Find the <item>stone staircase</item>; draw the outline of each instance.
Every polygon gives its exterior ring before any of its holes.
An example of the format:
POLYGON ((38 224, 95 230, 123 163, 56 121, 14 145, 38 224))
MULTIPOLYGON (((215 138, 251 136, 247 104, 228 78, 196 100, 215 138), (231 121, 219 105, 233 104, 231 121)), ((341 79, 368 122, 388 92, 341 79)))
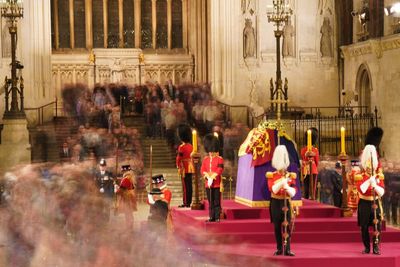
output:
POLYGON ((60 162, 60 150, 64 141, 65 141, 67 137, 70 137, 77 132, 77 124, 71 118, 63 117, 56 117, 53 121, 45 123, 36 127, 29 129, 32 149, 32 162, 60 162))
MULTIPOLYGON (((175 151, 171 151, 165 139, 150 139, 145 137, 145 132, 146 128, 143 116, 130 116, 122 118, 127 127, 135 127, 141 134, 141 144, 143 150, 145 173, 150 174, 150 146, 152 146, 152 175, 162 174, 166 177, 168 186, 172 193, 172 201, 173 205, 179 205, 182 201, 182 184, 175 165, 175 151)), ((66 117, 58 117, 53 121, 37 127, 30 130, 32 149, 32 162, 60 162, 60 157, 59 153, 63 143, 67 137, 75 135, 78 127, 74 120, 66 117)), ((203 198, 203 182, 200 178, 199 185, 200 200, 203 198)), ((139 199, 145 201, 147 198, 147 190, 140 193, 139 199)), ((224 198, 228 198, 228 188, 226 188, 224 194, 224 198)), ((194 185, 193 187, 193 198, 194 196, 194 185)))
POLYGON ((139 130, 141 134, 141 142, 143 153, 144 159, 145 173, 150 174, 150 146, 152 146, 152 175, 162 174, 166 177, 168 186, 172 193, 172 202, 177 204, 181 204, 182 200, 182 185, 175 164, 175 151, 171 151, 165 139, 161 138, 155 139, 150 138, 146 138, 146 128, 143 116, 130 116, 122 118, 127 127, 133 127, 139 130))

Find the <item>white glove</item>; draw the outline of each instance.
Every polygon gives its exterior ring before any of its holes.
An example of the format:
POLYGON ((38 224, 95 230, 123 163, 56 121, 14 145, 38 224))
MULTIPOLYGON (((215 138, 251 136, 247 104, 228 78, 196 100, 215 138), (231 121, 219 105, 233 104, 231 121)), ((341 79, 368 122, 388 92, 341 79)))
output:
POLYGON ((379 186, 375 186, 374 189, 376 193, 377 193, 379 197, 382 197, 383 196, 385 191, 384 188, 383 188, 379 186))
POLYGON ((288 193, 291 198, 294 197, 295 193, 296 195, 296 189, 289 186, 287 187, 289 188, 285 188, 286 192, 288 193))
POLYGON ((208 178, 207 181, 208 187, 211 187, 213 182, 213 179, 208 178))
POLYGON ((376 181, 376 177, 375 176, 371 176, 369 179, 371 183, 374 181, 376 181))
POLYGON ((150 194, 148 194, 148 200, 149 204, 153 205, 155 202, 152 195, 150 194))
POLYGON ((99 191, 101 192, 99 193, 104 193, 104 188, 102 186, 99 191))
POLYGON ((371 181, 371 187, 374 188, 377 186, 376 180, 375 179, 371 181))
POLYGON ((290 187, 287 182, 284 182, 283 187, 285 190, 288 190, 290 187))
POLYGON ((280 180, 279 182, 277 182, 272 186, 272 190, 274 194, 277 194, 282 187, 283 187, 286 182, 287 185, 286 179, 284 179, 280 180))
POLYGON ((360 188, 362 193, 365 193, 371 184, 370 180, 369 179, 367 180, 363 183, 361 184, 360 188))

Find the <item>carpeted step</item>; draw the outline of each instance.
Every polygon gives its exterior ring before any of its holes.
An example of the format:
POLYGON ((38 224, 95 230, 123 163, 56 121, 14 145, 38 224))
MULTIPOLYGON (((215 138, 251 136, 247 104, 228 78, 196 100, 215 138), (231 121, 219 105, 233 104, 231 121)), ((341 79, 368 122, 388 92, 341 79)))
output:
MULTIPOLYGON (((328 232, 335 231, 351 232, 352 231, 359 231, 356 218, 352 218, 345 220, 341 218, 335 220, 335 218, 331 219, 325 218, 299 218, 295 220, 295 230, 301 232, 305 232, 324 231, 328 232)), ((211 224, 206 223, 205 229, 207 232, 216 233, 225 233, 242 231, 247 232, 270 232, 274 230, 273 225, 269 220, 254 219, 252 220, 223 220, 219 223, 211 224)), ((385 224, 382 225, 382 230, 385 230, 385 224)))
MULTIPOLYGON (((265 207, 257 208, 259 207, 252 207, 254 208, 247 207, 232 200, 230 202, 229 200, 224 202, 223 208, 228 220, 229 219, 233 219, 237 220, 246 219, 265 219, 269 218, 269 209, 265 207)), ((299 213, 298 218, 313 218, 322 217, 337 218, 341 217, 341 210, 338 208, 332 206, 320 204, 315 206, 313 203, 315 201, 303 201, 308 204, 299 207, 299 213)), ((206 200, 204 203, 206 209, 208 209, 208 203, 206 200)))
MULTIPOLYGON (((266 243, 275 242, 273 226, 267 218, 263 219, 230 219, 222 220, 217 223, 209 223, 204 221, 208 218, 208 210, 199 210, 181 209, 173 208, 173 218, 176 225, 185 225, 185 229, 181 231, 181 237, 197 244, 207 243, 211 239, 219 243, 245 242, 250 243, 266 243), (186 227, 189 225, 193 227, 186 227)), ((360 231, 357 225, 356 217, 345 218, 337 217, 328 217, 324 211, 325 205, 308 203, 306 201, 302 214, 307 214, 306 210, 310 210, 310 214, 317 217, 300 217, 296 219, 293 237, 293 242, 303 243, 350 242, 354 242, 354 240, 360 240, 360 231)), ((386 227, 383 221, 382 230, 382 240, 389 242, 400 242, 400 231, 390 227, 386 227)), ((231 208, 236 205, 225 200, 221 206, 231 208)))
MULTIPOLYGON (((273 225, 268 218, 264 219, 243 219, 239 220, 225 219, 218 223, 207 223, 203 222, 207 219, 207 211, 194 211, 198 213, 195 216, 192 211, 179 214, 176 216, 187 216, 188 221, 204 223, 204 231, 211 233, 220 233, 243 232, 255 232, 260 233, 273 231, 273 225)), ((345 218, 310 218, 306 217, 304 218, 296 218, 295 223, 295 227, 296 231, 304 232, 323 231, 329 232, 330 231, 339 231, 346 232, 359 231, 359 227, 357 224, 357 217, 345 218)), ((382 224, 382 230, 386 231, 386 225, 384 221, 382 224)))
MULTIPOLYGON (((191 232, 182 231, 179 235, 194 244, 207 244, 211 241, 222 244, 235 243, 241 242, 242 243, 275 243, 275 238, 273 230, 266 232, 240 232, 218 233, 206 233, 192 230, 191 232)), ((292 236, 292 240, 293 244, 298 243, 337 243, 354 242, 358 240, 361 242, 361 236, 360 231, 327 231, 301 232, 296 230, 292 236)), ((382 239, 386 242, 400 242, 400 232, 384 231, 382 234, 382 239)), ((372 232, 370 234, 372 237, 372 232)))
POLYGON ((312 243, 299 245, 293 244, 291 249, 296 253, 296 257, 273 256, 273 253, 276 249, 274 244, 214 244, 196 245, 191 248, 199 255, 211 260, 215 264, 226 266, 270 266, 311 267, 335 267, 339 266, 343 267, 352 266, 350 267, 363 266, 380 266, 391 267, 400 266, 400 256, 398 252, 400 249, 400 243, 382 243, 381 246, 382 255, 378 256, 372 254, 366 255, 361 254, 362 246, 361 242, 350 242, 339 245, 336 243, 320 243, 316 244, 312 243))

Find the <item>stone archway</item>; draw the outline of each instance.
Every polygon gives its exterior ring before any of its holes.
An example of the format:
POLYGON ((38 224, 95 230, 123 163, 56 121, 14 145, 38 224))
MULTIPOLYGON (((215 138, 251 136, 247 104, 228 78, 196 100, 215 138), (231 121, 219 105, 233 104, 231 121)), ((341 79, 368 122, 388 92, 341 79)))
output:
POLYGON ((371 100, 372 82, 370 72, 368 67, 364 62, 359 68, 357 74, 355 89, 356 92, 358 96, 357 102, 358 100, 359 112, 361 114, 370 113, 371 111, 371 100))

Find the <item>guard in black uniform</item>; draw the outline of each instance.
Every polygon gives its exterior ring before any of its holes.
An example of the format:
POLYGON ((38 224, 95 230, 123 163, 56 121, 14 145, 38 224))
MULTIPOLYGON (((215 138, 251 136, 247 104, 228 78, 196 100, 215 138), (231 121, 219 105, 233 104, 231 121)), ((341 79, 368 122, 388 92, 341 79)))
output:
POLYGON ((106 219, 110 219, 110 210, 112 206, 113 202, 114 194, 114 181, 113 174, 109 171, 107 170, 107 166, 106 161, 104 158, 100 160, 99 164, 99 168, 95 173, 95 182, 98 188, 100 193, 103 196, 105 201, 104 206, 104 215, 106 219))

